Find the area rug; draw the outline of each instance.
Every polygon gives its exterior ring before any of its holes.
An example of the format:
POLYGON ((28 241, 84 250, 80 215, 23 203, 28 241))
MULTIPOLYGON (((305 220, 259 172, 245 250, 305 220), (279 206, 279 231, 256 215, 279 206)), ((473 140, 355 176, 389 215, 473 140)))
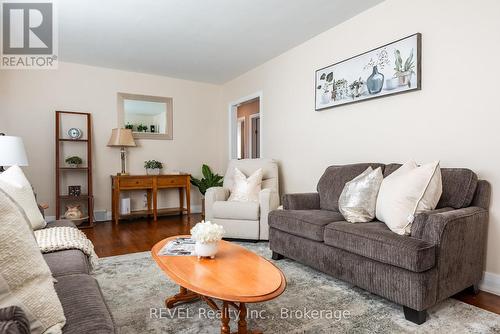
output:
MULTIPOLYGON (((291 260, 286 259, 274 262, 284 273, 287 279, 287 290, 278 298, 268 302, 248 305, 250 316, 248 320, 249 328, 257 328, 265 333, 441 333, 500 333, 500 316, 453 299, 448 299, 429 310, 429 320, 421 326, 405 321, 401 307, 389 301, 291 260)), ((101 258, 100 263, 94 274, 100 285, 120 334, 137 333, 190 333, 195 334, 220 332, 220 320, 205 303, 200 301, 178 306, 176 311, 164 309, 164 299, 178 292, 178 288, 156 265, 149 252, 143 252, 113 257, 101 258)), ((240 244, 269 259, 271 252, 266 242, 240 244)), ((236 328, 234 319, 231 323, 232 330, 236 328)))

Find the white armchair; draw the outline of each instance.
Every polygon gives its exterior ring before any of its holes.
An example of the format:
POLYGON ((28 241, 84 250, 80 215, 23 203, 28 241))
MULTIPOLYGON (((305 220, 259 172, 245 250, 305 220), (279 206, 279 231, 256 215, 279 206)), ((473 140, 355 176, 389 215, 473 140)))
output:
POLYGON ((278 167, 276 161, 271 159, 243 159, 243 160, 230 160, 223 182, 223 187, 214 187, 207 190, 205 196, 205 219, 223 226, 226 232, 225 237, 231 238, 260 240, 268 240, 269 231, 268 220, 268 213, 279 206, 279 196, 278 167), (263 173, 262 189, 260 193, 258 202, 246 202, 226 201, 229 197, 233 184, 235 167, 242 171, 245 175, 249 176, 258 169, 262 167, 263 173))

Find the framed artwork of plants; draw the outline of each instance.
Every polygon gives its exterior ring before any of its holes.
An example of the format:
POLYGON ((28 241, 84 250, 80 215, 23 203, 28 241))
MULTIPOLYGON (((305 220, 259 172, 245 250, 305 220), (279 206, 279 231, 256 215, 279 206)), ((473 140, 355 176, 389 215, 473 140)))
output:
POLYGON ((323 68, 316 71, 315 76, 315 107, 316 111, 375 98, 413 91, 421 89, 421 34, 417 33, 412 35, 323 68))

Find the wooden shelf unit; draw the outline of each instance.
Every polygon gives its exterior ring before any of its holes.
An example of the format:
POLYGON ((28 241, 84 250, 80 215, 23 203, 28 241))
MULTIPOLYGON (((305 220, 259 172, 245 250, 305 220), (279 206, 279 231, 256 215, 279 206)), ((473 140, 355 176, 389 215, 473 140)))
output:
POLYGON ((87 203, 87 214, 83 212, 84 216, 89 216, 88 221, 78 226, 80 228, 90 228, 94 226, 93 207, 92 167, 92 121, 90 113, 63 111, 55 111, 55 153, 56 193, 56 219, 60 219, 63 214, 61 210, 67 202, 87 203), (61 155, 61 146, 69 142, 74 142, 80 144, 86 144, 86 154, 87 166, 74 168, 61 166, 65 159, 61 155), (61 177, 63 172, 66 175, 72 172, 82 173, 86 173, 87 193, 79 196, 70 196, 62 193, 60 188, 61 186, 61 177), (61 120, 64 115, 86 117, 86 129, 83 130, 86 138, 78 139, 62 138, 62 136, 68 129, 61 129, 61 120))

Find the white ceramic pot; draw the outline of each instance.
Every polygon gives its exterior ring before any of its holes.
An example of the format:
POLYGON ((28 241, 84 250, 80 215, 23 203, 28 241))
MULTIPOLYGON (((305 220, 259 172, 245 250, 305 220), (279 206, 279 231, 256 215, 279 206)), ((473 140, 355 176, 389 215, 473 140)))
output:
POLYGON ((148 175, 158 175, 160 174, 160 170, 159 168, 155 168, 153 169, 150 168, 146 169, 147 176, 148 175))
POLYGON ((215 258, 218 248, 218 241, 214 242, 206 243, 202 243, 197 241, 195 244, 195 253, 199 259, 202 257, 206 257, 215 258))

